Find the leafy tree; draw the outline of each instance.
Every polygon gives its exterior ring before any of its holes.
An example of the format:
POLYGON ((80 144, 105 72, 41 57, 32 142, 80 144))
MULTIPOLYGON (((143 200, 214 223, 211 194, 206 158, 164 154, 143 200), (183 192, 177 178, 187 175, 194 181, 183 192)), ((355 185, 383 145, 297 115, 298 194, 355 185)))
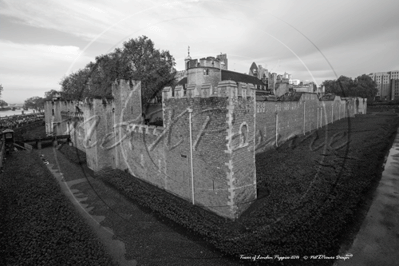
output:
POLYGON ((95 63, 91 62, 84 69, 70 75, 61 80, 60 84, 66 97, 83 100, 86 97, 112 97, 111 91, 112 83, 118 79, 128 79, 140 80, 142 85, 142 101, 145 107, 148 106, 148 101, 158 95, 164 86, 168 86, 173 84, 176 70, 174 69, 175 63, 173 56, 167 51, 159 50, 154 47, 154 43, 146 36, 142 36, 136 39, 132 39, 124 43, 122 48, 117 48, 114 52, 96 57, 95 63))
POLYGON ((26 108, 30 108, 35 110, 39 112, 43 111, 44 109, 44 105, 45 99, 41 97, 35 96, 33 97, 31 97, 26 100, 25 99, 24 106, 26 108))
POLYGON ((0 107, 3 108, 4 106, 8 106, 8 102, 7 104, 4 100, 0 100, 0 107))
POLYGON ((360 97, 366 98, 371 101, 374 99, 378 92, 377 85, 375 81, 372 78, 365 74, 362 75, 357 77, 356 82, 355 80, 356 88, 356 94, 360 97))
POLYGON ((86 67, 86 68, 82 69, 63 78, 60 83, 62 90, 62 95, 64 99, 69 100, 82 100, 86 97, 88 96, 87 85, 89 78, 90 69, 86 67))
POLYGON ((111 88, 114 81, 118 79, 129 79, 127 73, 129 70, 128 66, 129 62, 124 58, 121 49, 117 49, 112 53, 96 57, 96 62, 94 63, 90 62, 87 66, 89 70, 89 74, 88 87, 86 88, 86 92, 87 96, 92 97, 112 97, 112 93, 111 88))
POLYGON ((342 94, 342 90, 341 90, 339 85, 337 81, 335 80, 327 80, 322 83, 325 88, 325 93, 333 93, 333 94, 341 96, 342 94))
POLYGON ((2 85, 0 83, 0 98, 1 98, 3 90, 4 89, 2 85))
POLYGON ((63 78, 60 83, 62 96, 67 100, 82 100, 88 96, 88 83, 90 80, 90 70, 87 66, 83 69, 81 69, 76 72, 70 74, 70 75, 63 78))
POLYGON ((143 91, 143 100, 144 106, 151 99, 157 95, 162 89, 165 86, 171 85, 174 81, 175 74, 176 70, 174 69, 175 63, 174 57, 167 51, 161 51, 154 48, 154 44, 147 36, 143 36, 137 39, 131 39, 123 44, 123 60, 128 67, 127 71, 124 72, 126 78, 130 79, 141 80, 143 91))
POLYGON ((45 92, 45 97, 43 98, 47 101, 48 100, 52 100, 53 96, 58 93, 59 93, 59 91, 52 89, 54 90, 52 90, 45 92))
POLYGON ((322 83, 325 87, 325 93, 332 93, 339 96, 344 97, 359 97, 366 98, 370 101, 372 101, 377 93, 378 92, 376 83, 367 75, 363 75, 359 76, 354 80, 352 78, 341 76, 336 80, 327 80, 322 83))

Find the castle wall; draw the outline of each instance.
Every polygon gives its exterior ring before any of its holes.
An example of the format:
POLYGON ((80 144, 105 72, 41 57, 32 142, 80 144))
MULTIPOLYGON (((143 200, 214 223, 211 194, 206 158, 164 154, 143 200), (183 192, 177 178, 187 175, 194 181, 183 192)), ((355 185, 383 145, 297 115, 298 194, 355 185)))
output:
POLYGON ((74 146, 86 153, 88 167, 95 171, 108 167, 129 171, 132 175, 224 217, 235 219, 256 199, 256 176, 255 153, 262 152, 273 146, 278 145, 296 135, 304 134, 340 119, 366 111, 367 102, 350 98, 342 99, 337 96, 333 99, 319 100, 316 94, 304 93, 295 101, 256 101, 255 91, 252 85, 234 82, 229 80, 220 82, 215 87, 208 82, 199 86, 193 85, 187 86, 187 92, 184 96, 181 86, 176 86, 174 96, 170 87, 164 88, 162 107, 163 127, 145 126, 142 121, 141 86, 140 82, 122 80, 112 86, 113 100, 101 99, 89 99, 84 103, 59 101, 46 103, 45 107, 46 123, 60 122, 56 129, 59 135, 69 131, 74 146), (75 105, 79 105, 83 113, 76 113, 75 105), (52 109, 56 110, 52 116, 52 109))
POLYGON ((71 137, 71 141, 74 147, 78 148, 80 150, 85 152, 86 150, 83 144, 83 140, 85 135, 84 124, 84 118, 83 114, 81 114, 77 115, 63 116, 68 121, 67 124, 69 128, 68 133, 71 137))
POLYGON ((359 102, 359 114, 366 114, 367 112, 367 98, 358 98, 359 102))
POLYGON ((45 119, 46 133, 49 134, 60 135, 64 135, 69 134, 68 120, 75 114, 76 108, 75 106, 78 105, 83 106, 77 101, 62 101, 56 100, 58 101, 46 101, 44 106, 45 114, 45 119))
POLYGON ((167 189, 192 202, 194 197, 194 202, 214 211, 224 216, 228 216, 230 211, 227 205, 228 199, 228 187, 226 177, 227 168, 225 165, 228 155, 224 153, 227 141, 226 120, 227 107, 228 101, 226 97, 212 97, 206 98, 198 97, 188 98, 169 98, 164 101, 165 107, 165 117, 164 124, 168 133, 165 144, 166 161, 168 178, 167 189), (192 108, 191 119, 192 123, 191 130, 191 142, 193 146, 193 177, 191 173, 190 128, 190 115, 187 108, 192 108), (192 177, 194 180, 194 185, 192 182, 192 177))
POLYGON ((115 163, 114 167, 119 169, 126 170, 130 166, 126 163, 125 156, 122 152, 123 145, 116 145, 127 137, 126 132, 126 125, 131 124, 142 124, 142 115, 141 92, 141 82, 120 80, 112 85, 112 93, 114 100, 113 110, 114 116, 114 127, 109 130, 110 137, 112 145, 108 146, 115 146, 114 150, 115 163))
MULTIPOLYGON (((135 124, 130 124, 126 131, 128 137, 124 138, 120 145, 119 145, 122 158, 121 158, 125 163, 127 168, 132 175, 153 184, 154 185, 168 190, 168 178, 165 167, 165 155, 163 141, 158 142, 154 147, 150 146, 157 140, 163 129, 152 126, 148 126, 135 124)), ((120 170, 121 165, 119 165, 120 170)))
MULTIPOLYGON (((244 93, 238 89, 234 81, 222 81, 212 92, 210 86, 202 86, 199 97, 184 97, 178 93, 176 97, 171 97, 170 88, 164 89, 164 124, 168 133, 168 137, 165 141, 166 167, 169 179, 167 189, 190 201, 209 209, 220 215, 231 218, 237 218, 239 214, 243 212, 256 197, 256 184, 254 152, 253 148, 255 127, 254 104, 255 94, 250 88, 248 93, 244 93), (190 132, 190 113, 191 109, 191 135, 190 132), (191 158, 193 166, 191 174, 191 158), (192 159, 190 153, 192 148, 192 159)), ((193 95, 194 87, 188 87, 187 95, 193 95)))
POLYGON ((109 132, 113 131, 114 120, 113 109, 113 101, 109 101, 105 99, 88 99, 84 106, 84 123, 83 127, 84 131, 83 138, 83 145, 85 149, 89 168, 95 171, 101 170, 102 168, 109 167, 113 167, 115 164, 115 154, 113 149, 105 148, 104 147, 105 138, 109 132))
POLYGON ((238 87, 231 81, 225 81, 224 84, 230 92, 227 118, 228 130, 228 141, 226 153, 231 155, 226 165, 228 166, 227 179, 229 195, 229 199, 228 204, 235 219, 250 206, 257 196, 256 185, 255 144, 255 121, 256 93, 253 86, 240 83, 238 87))
POLYGON ((193 84, 210 84, 214 87, 216 87, 221 79, 221 70, 216 68, 192 68, 188 70, 187 77, 187 81, 188 85, 193 84), (208 70, 208 75, 204 75, 204 70, 208 70))
POLYGON ((69 134, 71 137, 71 141, 75 147, 85 152, 85 148, 83 145, 83 141, 85 133, 84 132, 84 119, 83 112, 76 112, 76 105, 83 111, 83 103, 78 101, 57 101, 56 109, 60 113, 61 117, 60 122, 56 128, 56 135, 65 135, 69 134))
POLYGON ((63 116, 63 113, 66 112, 72 113, 76 111, 76 110, 75 106, 79 104, 77 101, 56 101, 55 104, 56 108, 60 109, 59 110, 58 115, 55 119, 60 122, 56 127, 56 131, 57 135, 64 135, 68 134, 68 129, 69 131, 68 125, 66 120, 63 116))
POLYGON ((52 132, 52 113, 52 106, 51 101, 46 101, 44 105, 45 121, 45 126, 46 134, 51 134, 52 132))
MULTIPOLYGON (((302 135, 304 131, 306 133, 314 130, 320 127, 319 122, 320 124, 321 118, 320 120, 321 115, 318 115, 318 111, 320 111, 320 102, 316 94, 307 93, 303 93, 300 100, 299 100, 304 106, 304 112, 302 121, 302 135)), ((302 108, 302 112, 303 114, 303 110, 302 108)))
MULTIPOLYGON (((256 153, 262 152, 287 140, 296 135, 304 134, 348 116, 353 117, 356 113, 355 100, 350 98, 346 99, 341 99, 338 95, 332 100, 319 100, 316 94, 308 93, 304 93, 298 101, 282 101, 276 102, 260 101, 256 102, 256 126, 255 147, 256 153)), ((364 110, 364 105, 358 108, 364 110)))

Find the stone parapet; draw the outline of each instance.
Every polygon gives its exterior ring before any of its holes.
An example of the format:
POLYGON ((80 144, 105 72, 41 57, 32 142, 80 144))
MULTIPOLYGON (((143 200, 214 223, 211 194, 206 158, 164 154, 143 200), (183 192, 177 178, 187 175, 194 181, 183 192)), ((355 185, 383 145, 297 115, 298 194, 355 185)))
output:
POLYGON ((187 87, 186 97, 187 96, 189 98, 195 97, 196 95, 196 85, 194 84, 189 84, 187 87))
POLYGON ((217 87, 213 87, 210 83, 206 83, 199 86, 194 84, 190 84, 187 86, 186 95, 184 95, 183 86, 176 86, 174 90, 174 97, 172 94, 172 87, 165 87, 163 90, 163 94, 164 100, 174 98, 172 99, 189 98, 198 97, 202 98, 217 97, 223 97, 234 98, 241 97, 245 98, 249 97, 253 98, 256 94, 255 87, 251 84, 239 83, 238 87, 235 81, 229 80, 218 82, 217 87))

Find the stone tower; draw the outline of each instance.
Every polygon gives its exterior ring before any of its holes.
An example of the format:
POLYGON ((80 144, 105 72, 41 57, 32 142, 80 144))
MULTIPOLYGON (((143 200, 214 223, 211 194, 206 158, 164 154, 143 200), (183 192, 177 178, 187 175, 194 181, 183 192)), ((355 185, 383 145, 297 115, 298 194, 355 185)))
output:
POLYGON ((194 93, 195 86, 188 86, 186 95, 183 95, 181 86, 176 86, 174 98, 172 96, 170 87, 165 88, 163 96, 164 125, 166 130, 165 143, 166 172, 168 177, 167 190, 198 205, 208 209, 222 216, 235 219, 256 199, 256 180, 254 143, 255 137, 255 92, 252 87, 240 83, 238 87, 234 81, 221 81, 216 88, 208 84, 203 84, 199 96, 194 93))

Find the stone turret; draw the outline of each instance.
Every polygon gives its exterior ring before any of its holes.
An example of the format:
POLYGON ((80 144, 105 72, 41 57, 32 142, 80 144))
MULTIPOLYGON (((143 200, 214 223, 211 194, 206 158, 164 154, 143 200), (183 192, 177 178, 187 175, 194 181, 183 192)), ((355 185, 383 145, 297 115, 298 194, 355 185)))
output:
POLYGON ((222 216, 235 219, 245 210, 256 197, 255 153, 254 149, 255 131, 255 91, 252 85, 242 84, 237 85, 235 81, 221 81, 215 87, 208 83, 197 87, 188 87, 186 96, 182 94, 179 88, 174 89, 176 95, 172 96, 170 87, 166 87, 163 92, 164 110, 164 123, 167 136, 165 150, 166 166, 168 179, 167 186, 168 190, 175 194, 222 216), (193 92, 199 87, 198 94, 193 92))

